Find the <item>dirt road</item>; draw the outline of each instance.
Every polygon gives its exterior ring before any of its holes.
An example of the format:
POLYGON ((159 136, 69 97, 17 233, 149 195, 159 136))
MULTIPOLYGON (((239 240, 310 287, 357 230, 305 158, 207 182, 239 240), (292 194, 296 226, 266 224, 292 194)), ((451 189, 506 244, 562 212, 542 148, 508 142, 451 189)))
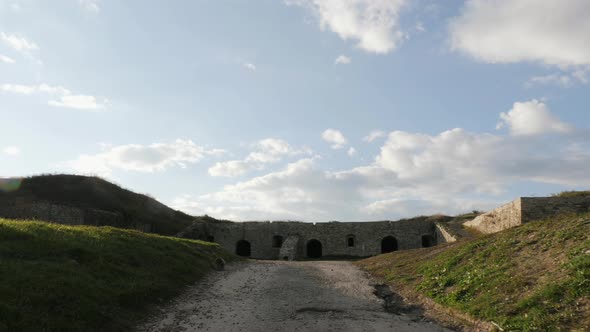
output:
POLYGON ((213 273, 203 281, 191 288, 167 307, 161 308, 161 312, 140 327, 137 331, 356 331, 448 331, 413 314, 393 314, 384 310, 384 301, 373 294, 375 289, 370 283, 365 274, 349 262, 340 261, 289 262, 281 261, 253 261, 227 266, 225 271, 213 273))

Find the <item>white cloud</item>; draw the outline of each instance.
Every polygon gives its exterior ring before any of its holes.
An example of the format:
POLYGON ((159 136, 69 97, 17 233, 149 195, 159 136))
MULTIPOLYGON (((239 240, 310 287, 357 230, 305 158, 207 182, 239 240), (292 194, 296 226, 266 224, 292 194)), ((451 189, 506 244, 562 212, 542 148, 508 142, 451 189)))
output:
POLYGON ((580 67, 573 69, 570 68, 570 72, 557 72, 545 75, 535 76, 531 77, 526 83, 525 81, 525 87, 530 88, 536 85, 554 85, 566 88, 570 87, 578 83, 583 84, 588 84, 590 81, 590 66, 586 67, 580 67))
POLYGON ((379 130, 375 130, 373 131, 363 138, 363 141, 368 142, 372 142, 375 140, 386 136, 386 133, 383 131, 379 130))
MULTIPOLYGON (((442 213, 450 214, 491 208, 512 197, 502 196, 507 189, 519 182, 547 183, 569 187, 590 186, 590 180, 587 175, 587 166, 590 162, 590 136, 577 131, 561 132, 557 135, 505 135, 470 132, 456 128, 433 135, 395 131, 390 133, 373 162, 367 165, 343 171, 327 171, 322 169, 319 158, 305 158, 289 164, 284 169, 224 187, 219 191, 199 196, 182 196, 172 202, 173 207, 197 214, 206 213, 215 217, 243 220, 293 219, 307 221, 393 219, 423 214, 442 213)), ((541 108, 538 103, 529 102, 537 109, 541 108)))
POLYGON ((357 150, 353 147, 350 147, 347 152, 348 156, 352 157, 356 155, 357 154, 357 150))
POLYGON ((340 149, 344 147, 348 142, 344 135, 339 131, 334 129, 326 129, 322 134, 322 139, 330 144, 332 149, 340 149))
POLYGON ((103 105, 99 104, 94 96, 80 95, 64 95, 66 96, 61 96, 59 100, 50 100, 48 103, 49 105, 59 107, 71 108, 83 110, 95 110, 99 109, 103 107, 103 105))
POLYGON ((52 86, 47 84, 31 85, 9 84, 2 84, 0 87, 0 91, 17 94, 25 95, 42 94, 56 95, 57 99, 51 100, 48 101, 48 105, 59 107, 71 108, 83 110, 97 110, 103 108, 107 100, 105 99, 99 102, 96 97, 88 95, 73 95, 71 91, 61 86, 52 86))
POLYGON ((10 146, 6 147, 2 150, 4 154, 11 156, 16 156, 20 154, 21 152, 20 148, 15 146, 10 146))
POLYGON ((399 27, 399 14, 406 1, 402 0, 286 0, 286 4, 301 6, 310 10, 318 18, 321 30, 328 29, 337 34, 341 39, 346 40, 352 39, 358 41, 358 47, 368 52, 382 54, 390 52, 397 47, 403 38, 404 34, 399 27))
POLYGON ((353 61, 352 60, 350 57, 343 55, 339 55, 335 60, 334 64, 349 64, 353 61))
POLYGON ((14 64, 16 61, 13 59, 7 56, 0 54, 0 62, 2 62, 10 64, 14 64))
POLYGON ((218 162, 213 166, 209 168, 208 172, 211 176, 222 177, 233 177, 240 176, 252 170, 261 170, 265 168, 266 164, 280 162, 285 156, 293 156, 305 154, 309 154, 312 152, 307 148, 295 149, 289 143, 283 140, 274 138, 268 138, 259 141, 255 146, 255 151, 251 152, 244 160, 234 160, 218 162))
POLYGON ((502 112, 500 115, 501 121, 497 127, 499 129, 507 125, 513 135, 535 135, 549 133, 566 133, 574 130, 571 126, 562 122, 552 114, 547 106, 542 102, 536 100, 532 100, 527 102, 518 102, 514 103, 513 108, 507 113, 502 112))
POLYGON ((39 49, 38 45, 30 41, 23 37, 12 34, 7 34, 4 32, 0 32, 0 38, 3 42, 16 51, 23 53, 30 51, 34 51, 39 49))
POLYGON ((98 0, 78 0, 79 3, 82 8, 87 11, 96 13, 100 12, 100 8, 98 5, 98 0))
POLYGON ((186 168, 188 164, 193 164, 202 160, 205 156, 218 154, 220 150, 215 149, 210 150, 196 144, 190 140, 178 139, 171 143, 156 143, 149 145, 131 144, 116 146, 103 146, 104 151, 93 155, 80 155, 77 159, 66 162, 62 165, 77 172, 87 174, 96 174, 108 176, 113 170, 118 169, 128 171, 147 172, 149 173, 161 171, 174 167, 186 168))
POLYGON ((255 71, 257 69, 256 65, 255 65, 252 63, 244 63, 243 66, 247 69, 253 71, 255 71))
POLYGON ((0 84, 0 90, 4 92, 13 93, 18 94, 29 95, 37 93, 42 93, 63 95, 67 95, 71 93, 70 91, 62 86, 51 86, 46 84, 32 85, 8 84, 0 84))
POLYGON ((513 63, 525 61, 539 62, 550 65, 567 66, 590 65, 590 1, 584 0, 557 1, 551 0, 469 0, 465 4, 460 16, 453 19, 450 24, 451 43, 453 49, 463 52, 481 61, 491 63, 513 63))

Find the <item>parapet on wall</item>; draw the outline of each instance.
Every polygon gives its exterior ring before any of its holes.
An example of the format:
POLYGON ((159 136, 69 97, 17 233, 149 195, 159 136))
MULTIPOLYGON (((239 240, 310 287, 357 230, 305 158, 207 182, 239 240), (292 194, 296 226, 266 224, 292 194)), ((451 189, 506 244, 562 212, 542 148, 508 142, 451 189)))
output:
POLYGON ((581 213, 590 212, 590 196, 581 196, 577 197, 522 197, 491 211, 481 215, 470 221, 464 223, 464 226, 471 227, 485 234, 493 233, 517 226, 530 221, 542 219, 561 214, 581 213))

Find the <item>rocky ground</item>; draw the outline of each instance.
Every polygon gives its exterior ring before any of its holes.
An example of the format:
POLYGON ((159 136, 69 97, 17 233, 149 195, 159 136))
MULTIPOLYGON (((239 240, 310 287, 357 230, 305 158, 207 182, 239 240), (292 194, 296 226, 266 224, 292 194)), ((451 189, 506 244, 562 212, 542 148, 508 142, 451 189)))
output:
POLYGON ((401 300, 386 287, 372 284, 365 274, 349 262, 339 261, 287 262, 283 261, 253 261, 226 266, 225 271, 215 272, 169 304, 159 309, 158 313, 136 330, 141 331, 449 331, 422 318, 420 308, 405 306, 401 300))

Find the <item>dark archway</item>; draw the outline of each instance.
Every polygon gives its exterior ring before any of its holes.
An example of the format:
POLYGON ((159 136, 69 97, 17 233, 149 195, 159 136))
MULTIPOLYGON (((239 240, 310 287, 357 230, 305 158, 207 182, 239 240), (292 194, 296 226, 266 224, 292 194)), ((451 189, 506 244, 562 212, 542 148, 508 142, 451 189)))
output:
POLYGON ((283 237, 279 235, 274 235, 272 241, 272 247, 275 248, 281 248, 283 243, 283 237))
POLYGON ((245 240, 241 240, 237 242, 236 247, 236 254, 239 256, 246 257, 250 257, 251 255, 251 246, 249 242, 245 240))
POLYGON ((351 234, 347 236, 347 246, 350 247, 354 247, 355 245, 355 236, 351 234))
POLYGON ((423 235, 422 238, 422 247, 432 247, 432 246, 436 245, 436 243, 435 238, 431 235, 423 235))
POLYGON ((388 236, 384 238, 383 238, 381 242, 381 253, 387 253, 392 252, 398 250, 398 244, 396 239, 392 236, 388 236))
POLYGON ((206 241, 209 242, 215 242, 214 236, 208 235, 206 241))
POLYGON ((307 242, 307 257, 310 258, 321 258, 322 256, 322 245, 320 241, 313 239, 307 242))

